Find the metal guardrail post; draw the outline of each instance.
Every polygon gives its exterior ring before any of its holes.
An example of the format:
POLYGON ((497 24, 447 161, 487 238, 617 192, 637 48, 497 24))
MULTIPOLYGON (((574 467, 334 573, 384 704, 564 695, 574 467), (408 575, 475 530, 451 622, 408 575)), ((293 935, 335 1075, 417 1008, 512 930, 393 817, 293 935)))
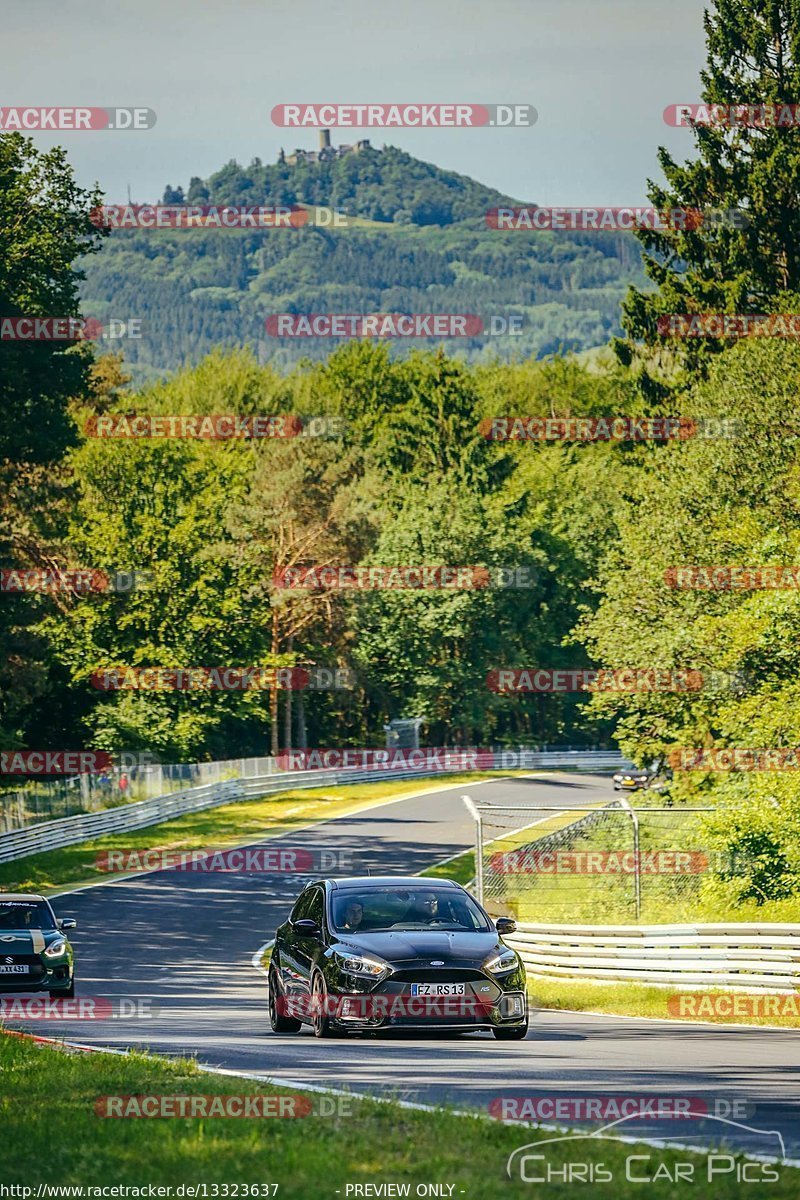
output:
POLYGON ((463 794, 462 799, 467 810, 474 819, 476 828, 475 845, 475 888, 478 901, 483 906, 484 898, 483 852, 483 824, 481 815, 469 796, 463 794))
POLYGON ((641 920, 641 876, 639 820, 637 814, 625 796, 619 798, 619 804, 630 814, 633 827, 634 861, 635 867, 634 879, 636 920, 641 920))

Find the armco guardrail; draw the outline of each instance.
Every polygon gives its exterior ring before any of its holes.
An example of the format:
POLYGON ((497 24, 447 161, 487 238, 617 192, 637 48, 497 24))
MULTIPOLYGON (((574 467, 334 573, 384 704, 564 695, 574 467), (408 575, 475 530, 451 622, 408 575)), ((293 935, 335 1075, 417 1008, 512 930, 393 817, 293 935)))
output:
POLYGON ((521 954, 529 973, 543 977, 603 981, 636 981, 657 986, 692 985, 734 987, 750 990, 783 990, 800 988, 800 924, 750 923, 675 925, 610 926, 524 924, 504 940, 521 954))
MULTIPOLYGON (((183 814, 287 790, 379 780, 388 776, 418 778, 448 774, 443 770, 432 770, 431 766, 412 767, 406 766, 399 770, 346 768, 337 770, 297 771, 223 781, 117 807, 41 823, 0 835, 0 863, 90 840, 115 832, 134 830, 161 823, 183 814)), ((569 751, 563 752, 504 751, 478 755, 480 771, 520 769, 552 769, 572 767, 589 772, 616 768, 628 763, 619 754, 603 751, 569 751)))

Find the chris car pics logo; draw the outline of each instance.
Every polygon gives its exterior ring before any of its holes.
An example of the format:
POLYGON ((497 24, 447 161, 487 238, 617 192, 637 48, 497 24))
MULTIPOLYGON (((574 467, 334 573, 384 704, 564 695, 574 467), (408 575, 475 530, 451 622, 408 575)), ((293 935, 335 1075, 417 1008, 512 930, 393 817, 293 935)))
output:
POLYGON ((736 1195, 747 1194, 745 1187, 757 1187, 780 1181, 779 1167, 785 1160, 785 1146, 782 1134, 776 1130, 763 1130, 737 1121, 697 1111, 697 1130, 670 1134, 658 1133, 658 1144, 651 1146, 630 1145, 639 1132, 630 1125, 638 1119, 635 1114, 612 1122, 595 1131, 542 1139, 528 1143, 514 1150, 507 1160, 506 1169, 508 1177, 528 1184, 603 1183, 674 1184, 680 1189, 692 1184, 739 1185, 736 1195), (732 1151, 707 1151, 703 1147, 724 1142, 733 1146, 732 1151), (696 1136, 699 1144, 693 1149, 689 1141, 696 1136), (616 1143, 613 1151, 608 1142, 616 1143))

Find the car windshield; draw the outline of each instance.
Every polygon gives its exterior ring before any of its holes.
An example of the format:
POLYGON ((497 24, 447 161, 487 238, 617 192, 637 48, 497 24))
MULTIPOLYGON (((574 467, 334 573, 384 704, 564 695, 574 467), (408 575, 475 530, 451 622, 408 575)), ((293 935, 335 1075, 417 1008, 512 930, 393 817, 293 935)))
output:
POLYGON ((0 930, 24 930, 28 929, 51 930, 56 928, 51 910, 48 904, 41 901, 12 901, 0 900, 0 930))
POLYGON ((364 933, 394 930, 427 930, 470 932, 485 932, 491 930, 491 926, 475 902, 463 891, 421 888, 372 888, 360 890, 338 890, 332 897, 331 923, 335 931, 341 933, 364 933))

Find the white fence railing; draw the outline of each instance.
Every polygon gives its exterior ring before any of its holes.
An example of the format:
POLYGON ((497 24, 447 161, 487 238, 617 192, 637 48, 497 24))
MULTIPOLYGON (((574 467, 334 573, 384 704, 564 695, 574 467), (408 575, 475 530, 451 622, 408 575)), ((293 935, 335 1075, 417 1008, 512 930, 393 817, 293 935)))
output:
MULTIPOLYGON (((116 832, 134 830, 161 823, 184 814, 238 801, 304 788, 372 781, 388 778, 420 778, 447 774, 448 770, 434 770, 430 767, 405 766, 399 770, 346 768, 337 770, 291 771, 221 781, 121 806, 40 823, 0 835, 0 863, 75 844, 116 832)), ((480 755, 479 771, 506 771, 514 769, 558 769, 570 767, 589 772, 614 769, 628 763, 620 755, 609 752, 551 751, 503 751, 480 755)))
POLYGON ((750 923, 633 926, 557 925, 522 923, 504 940, 521 954, 529 973, 543 977, 601 981, 634 981, 659 986, 690 985, 733 987, 748 990, 783 990, 800 988, 800 924, 750 923))
POLYGON ((278 767, 274 758, 263 757, 185 764, 163 764, 152 759, 152 755, 123 752, 115 756, 116 761, 111 768, 91 774, 56 778, 39 778, 29 781, 16 789, 0 791, 0 834, 39 823, 57 820, 84 813, 95 813, 120 804, 154 799, 235 778, 248 778, 277 773, 278 767))

